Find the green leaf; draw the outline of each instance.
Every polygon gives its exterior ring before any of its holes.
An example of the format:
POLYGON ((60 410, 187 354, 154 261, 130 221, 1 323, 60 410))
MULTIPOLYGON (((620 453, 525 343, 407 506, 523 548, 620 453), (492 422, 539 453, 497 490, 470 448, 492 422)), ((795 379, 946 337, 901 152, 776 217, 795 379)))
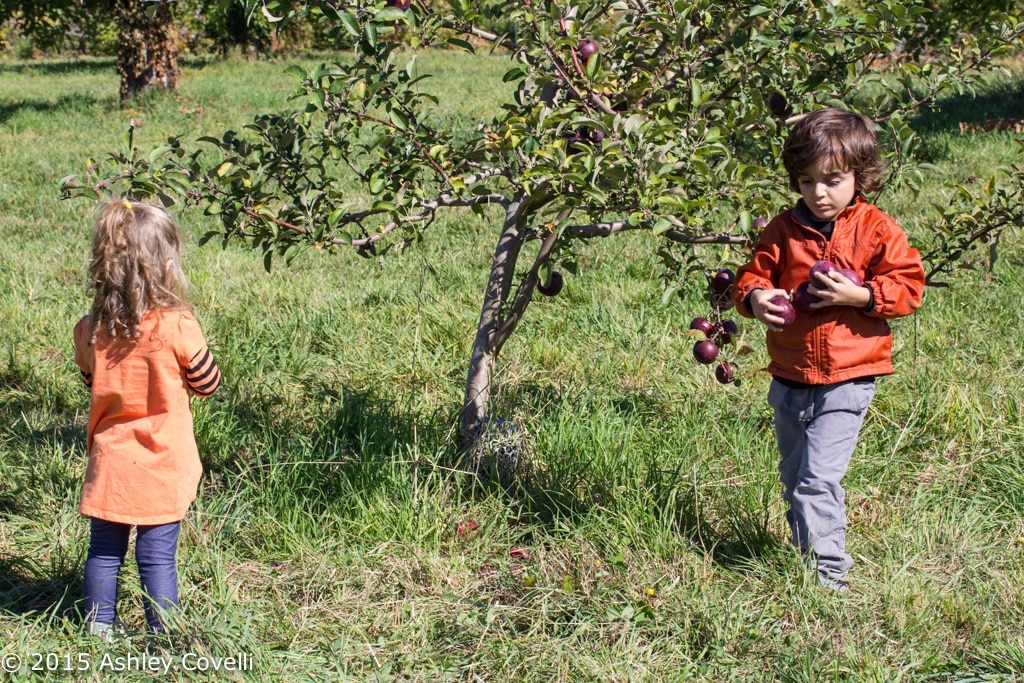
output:
POLYGON ((345 29, 352 36, 358 38, 360 34, 360 29, 358 21, 355 16, 347 12, 341 12, 339 18, 340 22, 345 29))
POLYGON ((657 220, 652 228, 652 233, 655 235, 660 235, 670 230, 673 226, 672 222, 668 218, 662 217, 657 220))
POLYGON ((263 265, 266 272, 269 273, 271 272, 271 267, 273 254, 273 250, 267 250, 264 254, 263 261, 263 265))
POLYGON ((389 113, 389 119, 396 127, 403 131, 407 130, 409 126, 409 122, 404 113, 397 109, 392 109, 389 113))
POLYGON ((514 67, 506 72, 503 77, 503 82, 508 82, 521 79, 526 75, 525 69, 521 67, 514 67))
POLYGON ((302 248, 302 244, 296 243, 288 247, 285 251, 283 257, 287 265, 292 261, 302 248))
POLYGON ((691 101, 693 107, 699 107, 704 101, 704 94, 702 85, 699 79, 693 78, 691 85, 691 101))
POLYGON ((450 38, 445 41, 449 44, 459 48, 471 54, 475 54, 475 50, 473 46, 468 42, 464 40, 456 38, 450 38))
MULTIPOLYGON (((293 76, 300 81, 304 81, 308 75, 305 69, 297 65, 291 65, 283 71, 285 74, 293 76)), ((215 142, 219 144, 219 140, 215 142)))
POLYGON ((748 18, 753 18, 770 12, 770 8, 760 5, 752 7, 748 14, 748 18))
POLYGON ((744 210, 740 212, 737 228, 739 232, 744 233, 749 232, 752 226, 752 218, 749 211, 744 210))
POLYGON ((396 21, 408 21, 407 10, 400 9, 396 7, 386 7, 377 12, 374 18, 374 21, 387 24, 390 24, 396 21))
POLYGON ((155 163, 156 160, 171 149, 171 146, 161 146, 151 151, 148 158, 150 163, 155 163))

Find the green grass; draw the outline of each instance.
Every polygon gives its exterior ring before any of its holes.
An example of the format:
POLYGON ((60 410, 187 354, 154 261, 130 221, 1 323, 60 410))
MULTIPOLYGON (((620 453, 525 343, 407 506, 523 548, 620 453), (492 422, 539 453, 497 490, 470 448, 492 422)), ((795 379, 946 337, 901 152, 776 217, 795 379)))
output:
MULTIPOLYGON (((89 306, 84 281, 92 206, 56 201, 59 179, 123 143, 129 117, 141 120, 136 139, 145 150, 177 132, 191 138, 243 125, 255 112, 284 110, 292 85, 282 63, 233 61, 187 64, 181 93, 148 95, 129 112, 116 108, 117 80, 108 60, 0 64, 0 628, 2 653, 86 653, 93 666, 81 680, 149 680, 144 674, 99 671, 104 654, 253 654, 255 667, 236 680, 475 681, 1020 681, 1024 661, 1024 419, 1021 408, 1024 253, 1019 235, 1006 235, 996 266, 954 276, 948 289, 929 289, 920 312, 894 323, 897 375, 880 381, 847 481, 854 590, 842 598, 818 589, 787 545, 767 390, 762 330, 745 320, 742 334, 755 346, 742 386, 723 388, 690 358, 685 326, 705 308, 695 282, 682 302, 661 306, 654 239, 637 235, 587 244, 562 296, 535 301, 501 359, 495 413, 528 429, 533 468, 529 492, 473 491, 451 466, 458 405, 496 227, 466 213, 443 218, 420 247, 383 262, 313 253, 267 275, 255 253, 195 244, 211 224, 197 212, 182 214, 192 301, 225 373, 225 389, 193 411, 207 475, 183 529, 179 563, 182 606, 179 636, 140 637, 108 647, 84 637, 77 608, 89 528, 76 509, 85 465, 84 438, 88 401, 71 358, 71 326, 89 306)), ((960 136, 958 122, 1008 114, 1001 103, 1024 97, 1020 69, 977 99, 949 99, 919 122, 926 158, 947 173, 928 180, 922 196, 941 202, 946 182, 1020 159, 1009 133, 960 136)), ((440 74, 441 115, 471 122, 497 112, 504 59, 443 54, 422 57, 419 68, 440 74)), ((935 220, 926 201, 893 191, 881 203, 915 237, 935 220)), ((120 610, 132 631, 144 627, 134 564, 128 561, 120 610)), ((707 263, 737 262, 741 255, 709 250, 707 263)), ((177 669, 171 678, 232 679, 177 669)), ((23 670, 14 680, 46 678, 23 670)))

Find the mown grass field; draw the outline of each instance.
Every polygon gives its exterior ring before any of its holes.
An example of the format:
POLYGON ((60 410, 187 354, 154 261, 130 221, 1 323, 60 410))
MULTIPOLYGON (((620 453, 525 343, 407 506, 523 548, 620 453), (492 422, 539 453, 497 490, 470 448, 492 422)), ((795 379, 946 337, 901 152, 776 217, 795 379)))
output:
MULTIPOLYGON (((16 672, 11 679, 151 680, 145 672, 101 670, 105 655, 253 655, 253 670, 234 674, 185 671, 180 660, 165 679, 324 681, 1024 681, 1024 346, 1024 245, 1019 234, 1004 234, 997 263, 951 277, 949 289, 930 288, 919 313, 894 323, 897 375, 881 380, 846 482, 853 589, 842 597, 818 588, 787 544, 767 390, 763 331, 744 319, 741 332, 756 349, 741 387, 722 387, 691 359, 687 323, 707 308, 695 281, 683 301, 662 306, 654 239, 633 235, 588 245, 562 296, 535 301, 501 359, 496 414, 526 427, 543 494, 473 490, 451 466, 461 392, 496 228, 468 213, 441 220, 421 246, 382 262, 313 253, 267 275, 254 252, 196 243, 213 225, 196 210, 182 215, 191 299, 225 375, 225 389, 193 407, 206 473, 199 496, 184 524, 178 561, 183 611, 173 637, 138 636, 109 646, 84 636, 77 610, 89 527, 76 508, 84 471, 88 397, 72 361, 71 327, 88 308, 85 276, 92 205, 57 202, 59 179, 123 144, 130 116, 142 121, 135 140, 145 150, 180 132, 187 139, 240 127, 256 113, 283 110, 293 85, 282 62, 223 61, 188 64, 179 94, 146 96, 131 112, 117 108, 117 77, 109 61, 0 62, 0 653, 47 666, 35 653, 56 653, 58 670, 85 653, 89 671, 16 672)), ((921 197, 891 191, 879 202, 914 236, 926 233, 947 185, 1022 159, 1011 132, 961 136, 957 124, 1024 111, 1024 77, 1018 64, 978 97, 947 100, 919 121, 925 159, 945 170, 945 177, 929 177, 921 197)), ((504 58, 432 53, 419 62, 443 97, 439 115, 472 122, 495 113, 506 90, 504 58)), ((144 627, 133 562, 126 563, 120 614, 134 632, 144 627)), ((742 262, 742 253, 707 251, 708 267, 742 262)))

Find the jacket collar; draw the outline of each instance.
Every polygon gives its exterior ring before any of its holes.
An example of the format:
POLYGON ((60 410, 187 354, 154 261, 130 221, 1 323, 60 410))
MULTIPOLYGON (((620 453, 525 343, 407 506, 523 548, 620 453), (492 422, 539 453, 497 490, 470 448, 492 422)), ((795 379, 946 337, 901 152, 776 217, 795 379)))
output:
POLYGON ((867 201, 862 194, 858 192, 844 210, 832 221, 825 222, 819 219, 814 215, 806 204, 803 199, 799 199, 792 211, 793 218, 800 224, 804 226, 815 230, 823 234, 828 235, 833 231, 836 220, 841 219, 846 216, 855 208, 860 204, 867 201))

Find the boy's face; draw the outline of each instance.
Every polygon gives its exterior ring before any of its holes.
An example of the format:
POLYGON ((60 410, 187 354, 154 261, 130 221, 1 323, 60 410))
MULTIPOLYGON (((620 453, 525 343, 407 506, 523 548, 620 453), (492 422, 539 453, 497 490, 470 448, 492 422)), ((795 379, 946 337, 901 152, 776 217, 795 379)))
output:
POLYGON ((799 188, 804 201, 818 219, 829 221, 833 220, 849 205, 857 190, 854 171, 838 169, 830 159, 819 159, 801 172, 797 179, 799 188))

